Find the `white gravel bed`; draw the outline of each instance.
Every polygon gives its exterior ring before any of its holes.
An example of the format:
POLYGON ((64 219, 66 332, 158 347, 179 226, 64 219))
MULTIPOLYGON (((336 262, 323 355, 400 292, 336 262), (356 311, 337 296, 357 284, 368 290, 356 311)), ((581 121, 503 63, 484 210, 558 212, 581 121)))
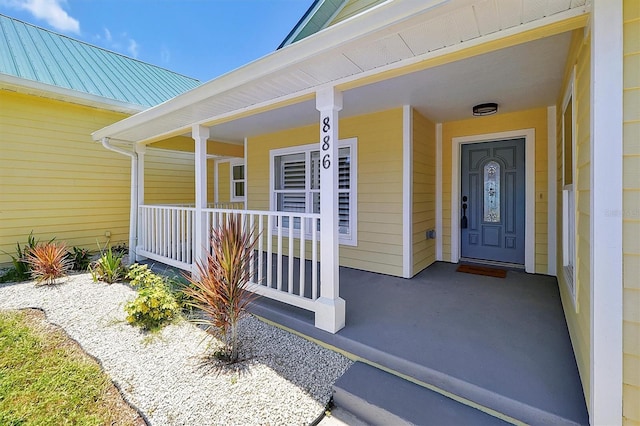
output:
POLYGON ((45 311, 48 321, 60 326, 90 354, 100 361, 104 369, 121 389, 126 399, 140 410, 153 425, 296 425, 309 424, 321 414, 331 395, 331 385, 352 364, 347 358, 285 331, 266 324, 252 317, 243 320, 240 332, 246 359, 237 369, 215 367, 209 359, 212 337, 186 320, 167 326, 157 334, 147 334, 125 322, 124 304, 135 297, 135 292, 127 285, 94 283, 89 274, 73 275, 57 286, 35 286, 33 282, 0 285, 0 309, 40 308, 45 311))

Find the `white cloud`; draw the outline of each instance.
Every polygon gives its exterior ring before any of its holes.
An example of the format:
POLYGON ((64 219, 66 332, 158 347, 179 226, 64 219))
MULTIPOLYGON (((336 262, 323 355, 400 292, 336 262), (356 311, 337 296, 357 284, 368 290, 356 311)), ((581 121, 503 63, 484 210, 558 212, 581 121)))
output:
POLYGON ((104 30, 105 38, 109 43, 112 39, 112 35, 109 29, 105 27, 104 30))
POLYGON ((131 56, 135 58, 139 57, 138 56, 139 50, 139 46, 137 42, 133 39, 129 39, 127 49, 131 56))
POLYGON ((80 25, 78 20, 70 16, 63 8, 66 4, 66 0, 0 0, 3 5, 16 9, 29 11, 35 17, 44 21, 55 29, 63 32, 80 34, 80 25))
POLYGON ((171 59, 171 53, 169 49, 165 46, 162 46, 161 50, 160 51, 160 55, 162 63, 166 64, 170 63, 171 59))

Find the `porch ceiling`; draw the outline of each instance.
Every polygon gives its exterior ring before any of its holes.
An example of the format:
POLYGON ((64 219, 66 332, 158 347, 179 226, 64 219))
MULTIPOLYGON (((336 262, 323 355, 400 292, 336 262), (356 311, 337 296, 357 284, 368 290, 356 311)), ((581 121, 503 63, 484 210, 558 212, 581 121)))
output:
MULTIPOLYGON (((510 112, 552 105, 556 102, 561 86, 565 64, 572 33, 563 33, 554 36, 436 67, 356 88, 344 92, 344 108, 340 113, 341 117, 359 115, 410 104, 422 114, 435 122, 445 122, 472 117, 472 106, 484 102, 498 102, 500 113, 510 112)), ((314 100, 310 100, 211 127, 212 138, 231 141, 269 132, 316 123, 319 119, 314 100)))
POLYGON ((586 15, 589 0, 431 0, 427 1, 387 1, 362 14, 330 27, 160 105, 95 132, 92 137, 97 140, 106 137, 127 141, 147 143, 189 132, 193 124, 212 126, 212 138, 238 142, 247 136, 314 122, 317 118, 313 98, 316 89, 328 85, 356 87, 345 92, 345 108, 341 114, 345 116, 410 104, 434 120, 441 121, 467 117, 469 109, 475 102, 497 101, 502 104, 502 111, 554 103, 568 46, 569 35, 535 41, 483 55, 371 84, 363 85, 368 78, 388 71, 399 70, 471 46, 586 15), (274 108, 287 102, 293 105, 274 108))

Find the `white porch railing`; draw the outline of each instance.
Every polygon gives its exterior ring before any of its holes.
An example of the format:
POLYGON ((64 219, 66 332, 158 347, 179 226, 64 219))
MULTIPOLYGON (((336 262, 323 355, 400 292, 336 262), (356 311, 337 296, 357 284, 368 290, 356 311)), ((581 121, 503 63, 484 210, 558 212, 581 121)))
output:
POLYGON ((319 214, 223 209, 206 209, 206 230, 215 229, 231 215, 238 215, 247 231, 252 230, 257 240, 255 257, 250 270, 251 281, 249 288, 252 292, 308 310, 315 311, 314 301, 319 297, 319 247, 318 232, 320 220, 319 214))
POLYGON ((195 255, 195 208, 171 205, 140 205, 139 210, 138 237, 137 255, 155 260, 182 269, 191 270, 195 255))
MULTIPOLYGON (((257 294, 315 312, 316 308, 315 302, 320 296, 320 243, 318 237, 320 222, 320 214, 241 210, 230 208, 209 208, 204 210, 207 235, 206 241, 210 241, 210 232, 224 222, 231 215, 238 215, 247 231, 252 230, 257 239, 256 251, 254 260, 250 266, 251 281, 248 289, 257 294)), ((192 271, 196 259, 195 234, 196 208, 189 206, 161 205, 139 205, 139 236, 137 254, 185 270, 192 271)))

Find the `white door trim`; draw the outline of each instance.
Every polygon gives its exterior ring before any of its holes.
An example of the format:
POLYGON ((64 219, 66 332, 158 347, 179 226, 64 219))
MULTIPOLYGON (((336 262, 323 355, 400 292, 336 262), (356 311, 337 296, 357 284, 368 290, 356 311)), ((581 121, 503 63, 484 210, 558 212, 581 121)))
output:
POLYGON ((521 138, 525 138, 525 198, 526 202, 525 213, 525 271, 529 273, 535 273, 535 128, 520 130, 452 138, 452 175, 451 198, 451 262, 458 263, 460 259, 460 234, 459 230, 460 216, 460 175, 461 145, 466 144, 479 143, 497 140, 521 138))

